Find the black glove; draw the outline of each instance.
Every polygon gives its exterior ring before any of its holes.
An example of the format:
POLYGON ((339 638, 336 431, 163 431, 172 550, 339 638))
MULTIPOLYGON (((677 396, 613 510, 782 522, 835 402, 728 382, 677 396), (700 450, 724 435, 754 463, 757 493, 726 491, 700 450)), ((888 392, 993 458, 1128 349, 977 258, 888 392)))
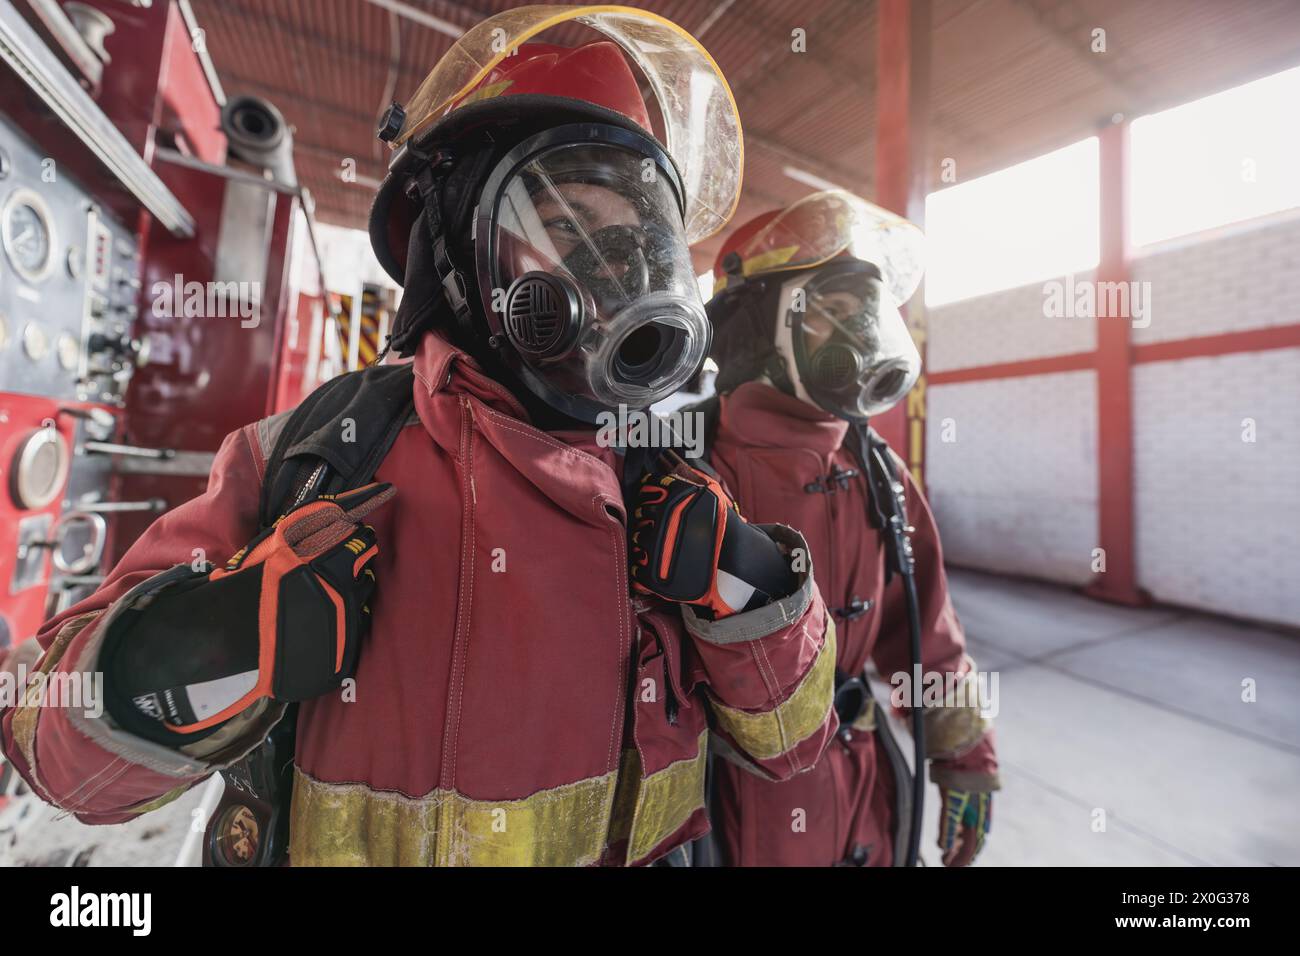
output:
POLYGON ((124 599, 124 608, 111 625, 100 654, 100 667, 105 675, 105 707, 122 728, 150 740, 174 746, 195 742, 262 697, 297 702, 332 691, 354 673, 360 642, 370 623, 368 601, 376 583, 371 566, 378 551, 374 530, 358 521, 394 495, 390 484, 374 484, 334 497, 317 499, 295 508, 252 540, 221 569, 196 571, 184 564, 147 581, 124 599))
POLYGON ((751 610, 793 593, 799 582, 780 546, 762 531, 746 523, 732 501, 714 478, 683 465, 675 474, 646 475, 638 490, 638 503, 631 522, 631 575, 636 588, 672 601, 700 606, 717 619, 742 611, 751 610))

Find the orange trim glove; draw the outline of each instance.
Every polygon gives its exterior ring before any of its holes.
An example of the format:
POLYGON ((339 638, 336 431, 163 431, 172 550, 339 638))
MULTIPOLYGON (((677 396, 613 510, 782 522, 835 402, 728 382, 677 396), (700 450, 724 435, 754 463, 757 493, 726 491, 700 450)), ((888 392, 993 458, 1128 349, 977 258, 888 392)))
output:
POLYGON ((717 481, 705 473, 683 466, 676 473, 645 475, 637 491, 637 504, 631 522, 631 575, 636 589, 671 601, 698 606, 715 620, 741 611, 750 610, 790 595, 798 588, 798 580, 779 545, 758 528, 748 524, 717 481))
POLYGON ((100 654, 107 711, 124 730, 173 747, 199 740, 261 698, 299 702, 334 690, 355 671, 360 643, 370 624, 369 600, 376 583, 372 567, 378 551, 374 530, 359 520, 394 496, 390 484, 373 484, 338 496, 317 498, 292 510, 260 534, 221 568, 178 566, 143 583, 125 597, 109 625, 100 654))

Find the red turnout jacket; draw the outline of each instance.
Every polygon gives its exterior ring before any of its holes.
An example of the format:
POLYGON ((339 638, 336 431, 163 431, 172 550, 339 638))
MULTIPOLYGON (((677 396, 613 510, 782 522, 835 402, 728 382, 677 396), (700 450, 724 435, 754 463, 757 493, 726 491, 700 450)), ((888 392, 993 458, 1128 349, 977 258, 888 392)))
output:
MULTIPOLYGON (((867 478, 859 474, 840 485, 825 481, 832 470, 861 470, 852 452, 843 446, 848 424, 763 382, 749 382, 722 397, 717 431, 711 447, 711 463, 734 493, 742 513, 755 522, 779 521, 800 529, 809 543, 819 588, 835 619, 839 671, 848 676, 859 674, 870 660, 882 678, 912 670, 905 600, 900 580, 885 584, 886 555, 882 535, 867 522, 867 478), (864 602, 867 611, 849 620, 847 614, 854 599, 864 602)), ((876 708, 842 731, 812 772, 781 782, 741 772, 729 763, 718 763, 719 808, 713 822, 728 863, 741 865, 828 865, 865 855, 868 865, 889 865, 893 859, 895 780, 873 725, 890 705, 878 699, 876 708)), ((916 559, 916 578, 921 609, 923 669, 928 673, 973 674, 961 627, 950 602, 937 527, 924 496, 899 461, 916 559)), ((942 786, 987 792, 998 787, 992 732, 976 708, 944 707, 926 711, 927 749, 932 759, 932 778, 942 786)))
MULTIPOLYGON (((299 715, 290 845, 291 863, 303 864, 617 864, 650 862, 705 832, 704 773, 707 740, 712 733, 764 780, 787 779, 811 768, 837 728, 832 706, 834 632, 809 572, 793 595, 762 608, 710 623, 683 606, 630 595, 619 457, 595 442, 594 433, 550 434, 530 426, 518 401, 447 341, 429 334, 415 357, 415 412, 375 476, 395 486, 396 500, 369 517, 380 541, 372 630, 362 648, 354 691, 303 703, 299 715)), ((43 706, 34 692, 0 714, 4 752, 38 794, 92 824, 123 821, 160 805, 249 751, 283 709, 263 700, 205 740, 177 751, 140 739, 78 708, 43 706)), ((247 426, 225 439, 204 494, 164 515, 138 540, 96 594, 49 622, 39 635, 45 674, 93 671, 104 630, 134 585, 199 553, 219 564, 254 536, 264 465, 286 416, 282 415, 247 426)), ((789 527, 763 529, 789 550, 806 545, 789 527)))

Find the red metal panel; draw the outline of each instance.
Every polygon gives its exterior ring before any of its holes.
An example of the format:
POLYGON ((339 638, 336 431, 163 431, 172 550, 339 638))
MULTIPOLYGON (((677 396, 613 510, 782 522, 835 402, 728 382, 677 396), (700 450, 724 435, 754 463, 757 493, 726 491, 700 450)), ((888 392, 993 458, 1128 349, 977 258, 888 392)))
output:
POLYGON ((104 45, 112 60, 105 68, 98 104, 141 155, 147 159, 152 152, 154 128, 159 100, 158 86, 163 70, 164 51, 167 43, 167 26, 172 7, 170 2, 141 6, 107 0, 89 0, 90 5, 99 9, 113 20, 116 29, 105 38, 104 45))
POLYGON ((156 120, 157 125, 179 139, 183 137, 184 145, 203 161, 219 165, 225 161, 226 139, 220 124, 220 110, 194 48, 195 41, 188 33, 178 8, 170 4, 161 74, 159 78, 160 98, 156 120))
POLYGON ((44 571, 41 582, 11 594, 10 587, 17 561, 18 525, 20 520, 39 515, 50 515, 53 523, 59 519, 66 489, 43 509, 22 509, 15 502, 9 486, 14 459, 21 444, 32 433, 52 421, 71 451, 74 445, 76 420, 58 412, 64 408, 86 409, 96 407, 85 403, 55 400, 41 396, 7 393, 0 393, 0 473, 5 479, 0 489, 0 617, 3 621, 0 634, 7 632, 11 642, 15 644, 35 634, 45 617, 52 554, 47 550, 42 560, 44 571))
MULTIPOLYGON (((144 261, 141 306, 135 335, 150 341, 151 361, 137 370, 127 395, 126 441, 139 446, 215 452, 225 435, 268 414, 276 397, 276 380, 285 314, 293 216, 298 201, 288 194, 276 193, 259 322, 247 328, 238 316, 176 315, 154 306, 176 284, 212 282, 227 179, 216 172, 159 162, 155 170, 195 217, 196 236, 189 240, 177 240, 154 222, 149 228, 144 261)), ((172 507, 203 491, 205 477, 121 474, 114 488, 119 501, 161 497, 172 507)), ((148 513, 119 515, 114 561, 154 517, 148 513)))
POLYGON ((324 312, 324 302, 321 296, 299 292, 294 294, 290 317, 286 323, 286 341, 280 351, 282 362, 277 379, 277 394, 271 410, 277 412, 292 408, 318 384, 315 377, 316 369, 307 367, 312 351, 312 340, 314 335, 321 335, 323 330, 314 327, 314 316, 324 312))

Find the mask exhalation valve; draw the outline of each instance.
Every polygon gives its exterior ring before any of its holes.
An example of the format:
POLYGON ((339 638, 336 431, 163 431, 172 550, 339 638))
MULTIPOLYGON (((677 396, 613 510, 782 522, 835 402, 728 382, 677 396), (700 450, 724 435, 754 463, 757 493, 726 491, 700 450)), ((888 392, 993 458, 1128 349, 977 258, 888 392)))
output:
POLYGON ((521 276, 510 286, 505 299, 505 330, 510 343, 520 351, 539 358, 555 357, 566 353, 572 344, 580 323, 581 305, 571 284, 564 277, 543 272, 529 272, 521 276))
POLYGON ((843 345, 833 343, 824 346, 817 351, 813 358, 813 377, 819 386, 831 391, 837 391, 848 388, 857 380, 861 370, 861 362, 858 354, 855 350, 843 345))

